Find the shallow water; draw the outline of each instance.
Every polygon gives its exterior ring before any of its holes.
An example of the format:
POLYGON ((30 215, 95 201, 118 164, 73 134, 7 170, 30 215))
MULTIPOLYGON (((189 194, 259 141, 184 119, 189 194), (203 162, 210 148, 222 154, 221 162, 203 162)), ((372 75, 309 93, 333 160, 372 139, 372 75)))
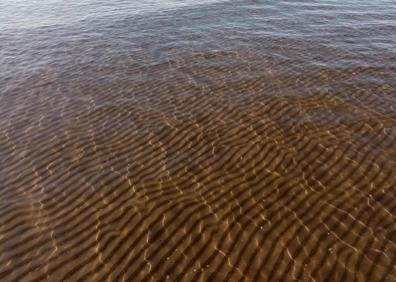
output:
POLYGON ((152 281, 396 281, 396 1, 377 0, 271 1, 156 1, 44 0, 0 1, 0 277, 5 281, 77 280, 152 281))

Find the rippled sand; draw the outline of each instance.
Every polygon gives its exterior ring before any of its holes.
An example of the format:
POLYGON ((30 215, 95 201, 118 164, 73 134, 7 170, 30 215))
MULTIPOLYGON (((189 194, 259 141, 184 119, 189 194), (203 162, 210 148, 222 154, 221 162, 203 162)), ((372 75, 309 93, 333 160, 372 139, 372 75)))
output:
POLYGON ((221 3, 128 17, 125 10, 121 18, 114 2, 114 12, 81 20, 77 26, 49 25, 28 29, 9 26, 0 31, 0 176, 0 276, 2 281, 308 281, 396 281, 396 35, 396 7, 394 2, 314 1, 250 1, 221 3))

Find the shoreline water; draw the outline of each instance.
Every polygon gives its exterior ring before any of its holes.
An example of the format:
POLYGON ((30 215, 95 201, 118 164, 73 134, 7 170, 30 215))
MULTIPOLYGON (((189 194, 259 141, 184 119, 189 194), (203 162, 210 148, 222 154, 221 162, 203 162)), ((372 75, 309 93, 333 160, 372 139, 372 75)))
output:
MULTIPOLYGON (((396 201, 396 81, 396 37, 390 32, 396 28, 396 5, 390 1, 308 1, 230 1, 137 16, 128 14, 139 2, 117 1, 113 3, 85 0, 79 4, 92 4, 89 24, 73 25, 57 23, 24 30, 0 28, 0 243, 0 277, 8 281, 112 280, 141 281, 350 281, 390 281, 395 279, 396 243, 394 218, 396 201)), ((59 7, 49 2, 40 4, 49 9, 59 7)), ((77 17, 72 10, 62 16, 77 17)))

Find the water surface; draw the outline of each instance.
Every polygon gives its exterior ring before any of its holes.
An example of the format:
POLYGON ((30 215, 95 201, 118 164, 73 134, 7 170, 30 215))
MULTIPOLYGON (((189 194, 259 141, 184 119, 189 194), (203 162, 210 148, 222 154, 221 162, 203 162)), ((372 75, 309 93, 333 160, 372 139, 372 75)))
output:
POLYGON ((191 1, 3 0, 0 4, 0 275, 4 281, 166 281, 396 281, 396 2, 391 0, 255 1, 191 1))

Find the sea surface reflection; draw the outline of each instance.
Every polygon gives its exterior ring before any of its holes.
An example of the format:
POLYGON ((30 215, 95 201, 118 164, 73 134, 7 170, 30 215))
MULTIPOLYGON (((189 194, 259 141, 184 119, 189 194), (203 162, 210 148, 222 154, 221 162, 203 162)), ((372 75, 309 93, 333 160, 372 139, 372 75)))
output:
POLYGON ((53 0, 2 0, 0 6, 0 275, 5 281, 82 281, 87 280, 140 281, 396 281, 396 2, 388 0, 221 1, 53 0))

